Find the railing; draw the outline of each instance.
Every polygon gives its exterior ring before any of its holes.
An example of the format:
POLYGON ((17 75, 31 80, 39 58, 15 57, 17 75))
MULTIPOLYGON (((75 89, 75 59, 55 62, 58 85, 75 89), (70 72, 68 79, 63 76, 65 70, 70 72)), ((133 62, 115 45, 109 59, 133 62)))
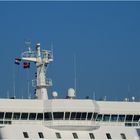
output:
POLYGON ((23 52, 21 56, 25 58, 36 58, 36 52, 34 51, 25 51, 27 52, 23 52))
MULTIPOLYGON (((49 87, 52 86, 52 80, 50 79, 46 79, 45 83, 47 84, 45 86, 49 87)), ((35 79, 33 80, 32 81, 32 86, 35 87, 37 86, 37 80, 35 79)))
MULTIPOLYGON (((41 56, 39 56, 43 59, 48 59, 49 61, 53 61, 53 55, 52 51, 43 50, 42 52, 41 50, 41 56)), ((22 58, 37 58, 37 54, 36 51, 26 51, 27 52, 23 52, 21 55, 22 58)))
POLYGON ((44 59, 48 59, 49 61, 53 61, 53 52, 51 51, 46 50, 42 50, 41 53, 41 58, 44 59))

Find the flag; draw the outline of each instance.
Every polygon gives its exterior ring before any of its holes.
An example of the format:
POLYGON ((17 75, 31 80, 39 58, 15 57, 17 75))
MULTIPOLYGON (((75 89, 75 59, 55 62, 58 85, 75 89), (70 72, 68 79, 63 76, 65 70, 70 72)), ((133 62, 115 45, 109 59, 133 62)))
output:
POLYGON ((30 63, 27 62, 23 62, 23 68, 30 68, 30 63))
POLYGON ((15 64, 20 65, 20 63, 21 59, 19 58, 15 58, 15 64))

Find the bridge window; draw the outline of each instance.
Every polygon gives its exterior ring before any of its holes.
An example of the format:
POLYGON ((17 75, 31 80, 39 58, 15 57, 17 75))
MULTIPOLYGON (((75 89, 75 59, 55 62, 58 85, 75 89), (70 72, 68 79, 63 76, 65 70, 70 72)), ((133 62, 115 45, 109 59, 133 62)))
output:
POLYGON ((0 112, 0 119, 3 119, 4 115, 4 112, 0 112))
POLYGON ((69 120, 70 116, 70 112, 66 112, 65 115, 65 120, 69 120))
POLYGON ((13 116, 13 120, 19 120, 20 118, 20 113, 14 113, 13 116))
POLYGON ((56 132, 58 133, 55 133, 57 138, 60 139, 61 139, 61 137, 60 133, 56 132))
POLYGON ((92 118, 93 113, 91 112, 89 112, 87 116, 87 120, 91 120, 92 118))
POLYGON ((44 138, 44 136, 42 132, 38 132, 39 138, 44 138))
POLYGON ((95 137, 93 133, 89 133, 90 139, 95 139, 95 137))
POLYGON ((38 113, 37 116, 37 120, 43 120, 43 113, 38 113))
POLYGON ((118 121, 120 122, 124 122, 125 118, 125 115, 119 115, 118 121))
POLYGON ((102 114, 98 114, 96 121, 102 121, 102 114))
POLYGON ((81 116, 81 112, 77 112, 76 115, 76 120, 80 120, 81 116))
POLYGON ((44 114, 45 120, 52 120, 52 114, 53 113, 49 112, 44 114))
POLYGON ((22 121, 23 120, 27 120, 28 118, 28 113, 22 113, 21 116, 22 121))
POLYGON ((111 133, 106 133, 107 140, 108 139, 112 139, 111 135, 109 134, 111 133))
POLYGON ((73 120, 74 120, 76 116, 76 112, 72 112, 71 115, 70 119, 73 120))
POLYGON ((126 139, 126 137, 124 133, 122 133, 120 134, 122 139, 126 139))
POLYGON ((103 119, 103 121, 109 121, 110 117, 110 115, 104 114, 103 119))
POLYGON ((94 113, 93 116, 93 120, 95 120, 98 114, 99 113, 94 113))
POLYGON ((10 112, 6 112, 5 117, 5 119, 11 119, 12 115, 12 113, 10 112))
POLYGON ((62 120, 64 116, 64 112, 53 112, 54 121, 55 120, 62 120))
POLYGON ((133 115, 127 115, 126 118, 126 122, 132 122, 133 115))
POLYGON ((138 122, 140 119, 140 115, 134 115, 133 122, 138 122))
POLYGON ((71 133, 73 134, 73 138, 76 139, 78 139, 78 137, 77 133, 71 133))
POLYGON ((117 121, 118 115, 116 115, 112 114, 110 120, 110 121, 114 122, 117 121))
POLYGON ((30 113, 29 116, 29 120, 35 120, 36 118, 36 113, 30 113))
POLYGON ((82 112, 81 119, 81 120, 85 120, 86 118, 87 113, 86 112, 82 112))
POLYGON ((23 132, 24 139, 25 138, 29 138, 29 136, 27 132, 23 132))

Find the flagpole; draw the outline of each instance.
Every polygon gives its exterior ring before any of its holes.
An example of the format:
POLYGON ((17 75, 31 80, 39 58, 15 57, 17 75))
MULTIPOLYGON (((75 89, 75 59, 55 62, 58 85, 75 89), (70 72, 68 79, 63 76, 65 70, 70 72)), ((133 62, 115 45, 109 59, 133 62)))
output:
POLYGON ((16 93, 15 80, 15 64, 13 67, 13 92, 14 96, 13 96, 15 99, 16 95, 15 97, 16 93))
POLYGON ((76 55, 74 53, 74 83, 75 95, 76 97, 77 91, 77 77, 76 64, 76 55))

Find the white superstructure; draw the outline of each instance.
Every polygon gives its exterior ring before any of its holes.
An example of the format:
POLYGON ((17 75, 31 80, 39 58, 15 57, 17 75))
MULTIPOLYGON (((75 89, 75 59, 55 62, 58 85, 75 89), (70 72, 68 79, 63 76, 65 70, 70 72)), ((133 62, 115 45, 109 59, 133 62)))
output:
POLYGON ((85 140, 96 139, 94 140, 101 139, 103 140, 108 139, 114 139, 122 140, 120 139, 135 140, 140 140, 140 102, 112 101, 97 101, 89 99, 76 99, 74 89, 70 88, 68 91, 68 95, 66 99, 57 99, 58 94, 54 91, 52 94, 53 98, 48 100, 48 95, 47 91, 48 87, 52 85, 51 79, 46 79, 46 68, 51 61, 53 61, 53 56, 51 51, 41 50, 40 48, 40 44, 38 43, 35 50, 33 52, 30 47, 28 51, 23 53, 20 60, 21 61, 35 62, 37 69, 37 76, 33 83, 36 89, 36 99, 0 99, 0 139, 44 139, 49 140, 56 139, 54 140, 60 139, 64 140, 85 139, 85 140))

